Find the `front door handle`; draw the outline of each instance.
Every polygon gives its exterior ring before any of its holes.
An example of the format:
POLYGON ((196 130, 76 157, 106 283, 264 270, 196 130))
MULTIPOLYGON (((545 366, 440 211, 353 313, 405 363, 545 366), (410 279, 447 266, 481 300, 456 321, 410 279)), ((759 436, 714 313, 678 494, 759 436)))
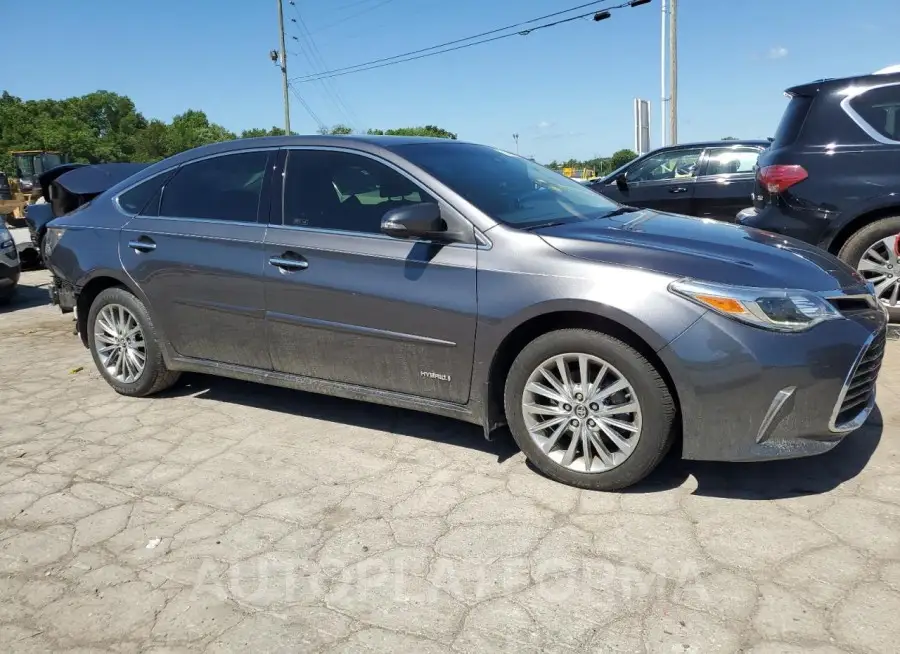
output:
POLYGON ((140 237, 139 239, 130 241, 127 246, 137 252, 147 253, 155 250, 157 246, 152 240, 146 237, 140 237))
POLYGON ((669 189, 669 192, 673 194, 678 194, 687 192, 688 189, 685 187, 675 187, 669 189))
POLYGON ((274 256, 269 259, 269 264, 287 272, 307 269, 309 264, 304 258, 296 258, 298 255, 294 255, 290 258, 283 256, 274 256))

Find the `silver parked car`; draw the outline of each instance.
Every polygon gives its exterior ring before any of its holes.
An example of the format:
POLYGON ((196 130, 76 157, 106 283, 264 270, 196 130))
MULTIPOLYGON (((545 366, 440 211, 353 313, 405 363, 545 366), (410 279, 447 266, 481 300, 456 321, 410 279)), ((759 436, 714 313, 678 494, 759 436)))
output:
POLYGON ((650 474, 680 433, 682 457, 731 461, 810 455, 827 451, 866 420, 875 404, 875 384, 885 345, 885 313, 860 275, 829 254, 797 241, 730 224, 622 206, 538 164, 489 147, 445 140, 396 137, 277 137, 232 141, 185 152, 140 171, 49 225, 44 249, 56 280, 50 294, 64 311, 76 310, 78 329, 101 374, 118 393, 143 397, 171 387, 181 371, 203 372, 436 413, 482 425, 486 436, 505 423, 533 465, 555 479, 584 488, 617 490, 650 474))

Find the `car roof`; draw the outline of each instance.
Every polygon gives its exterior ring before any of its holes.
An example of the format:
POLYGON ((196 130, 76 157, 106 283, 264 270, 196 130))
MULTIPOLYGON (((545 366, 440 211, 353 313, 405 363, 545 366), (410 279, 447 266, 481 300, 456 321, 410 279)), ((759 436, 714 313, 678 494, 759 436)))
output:
POLYGON ((792 95, 810 96, 816 94, 823 89, 845 86, 883 84, 900 83, 900 71, 894 71, 894 67, 890 67, 878 72, 861 75, 837 78, 829 78, 821 79, 787 88, 785 94, 792 95))
POLYGON ((680 143, 676 145, 670 145, 658 148, 650 152, 653 152, 676 149, 696 148, 719 147, 734 145, 739 146, 744 145, 767 146, 771 143, 765 139, 733 139, 729 140, 720 140, 700 141, 680 143))

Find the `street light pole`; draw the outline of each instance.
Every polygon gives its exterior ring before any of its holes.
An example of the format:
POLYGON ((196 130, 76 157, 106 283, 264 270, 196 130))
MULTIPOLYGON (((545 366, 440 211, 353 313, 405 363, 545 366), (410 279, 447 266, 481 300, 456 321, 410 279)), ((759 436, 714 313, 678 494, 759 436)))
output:
POLYGON ((677 0, 670 0, 669 17, 669 94, 668 100, 669 104, 669 139, 671 145, 677 145, 678 141, 677 132, 677 83, 678 79, 677 70, 677 0))
POLYGON ((512 135, 516 145, 516 153, 518 156, 519 152, 519 133, 515 133, 512 135))
POLYGON ((660 148, 667 145, 666 133, 667 131, 667 113, 666 109, 667 101, 666 71, 667 67, 666 35, 667 29, 667 0, 662 0, 661 5, 661 31, 660 54, 661 75, 660 115, 661 124, 660 141, 660 148))
POLYGON ((290 120, 289 91, 287 71, 284 24, 283 17, 283 5, 282 0, 277 0, 280 38, 280 66, 282 74, 284 113, 285 131, 286 135, 291 135, 290 120))

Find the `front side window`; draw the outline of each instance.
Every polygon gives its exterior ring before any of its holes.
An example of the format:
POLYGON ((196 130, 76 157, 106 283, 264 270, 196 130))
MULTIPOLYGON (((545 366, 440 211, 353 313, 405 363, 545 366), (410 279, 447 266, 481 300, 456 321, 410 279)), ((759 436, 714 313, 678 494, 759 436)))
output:
POLYGON ((702 150, 698 148, 663 152, 649 156, 628 170, 626 178, 629 183, 672 180, 690 178, 695 176, 697 166, 702 150))
POLYGON ((760 150, 756 148, 742 147, 732 147, 728 148, 713 148, 708 151, 708 158, 706 175, 716 175, 742 173, 752 173, 756 164, 760 150))
POLYGON ((256 222, 260 197, 268 155, 264 150, 224 155, 183 165, 165 186, 160 207, 160 214, 164 216, 242 222, 256 222))
POLYGON ((285 173, 283 219, 285 225, 366 233, 380 233, 382 218, 387 211, 395 208, 423 202, 436 202, 433 198, 406 177, 388 166, 370 158, 355 154, 337 151, 294 150, 289 152, 285 173))
POLYGON ((534 162, 490 147, 456 142, 440 143, 429 142, 394 146, 394 151, 435 177, 486 214, 498 221, 516 227, 532 227, 548 223, 565 222, 595 218, 616 210, 618 205, 579 183, 534 162))
POLYGON ((892 85, 866 91, 851 100, 850 105, 869 126, 885 138, 896 141, 900 141, 900 85, 892 85))

